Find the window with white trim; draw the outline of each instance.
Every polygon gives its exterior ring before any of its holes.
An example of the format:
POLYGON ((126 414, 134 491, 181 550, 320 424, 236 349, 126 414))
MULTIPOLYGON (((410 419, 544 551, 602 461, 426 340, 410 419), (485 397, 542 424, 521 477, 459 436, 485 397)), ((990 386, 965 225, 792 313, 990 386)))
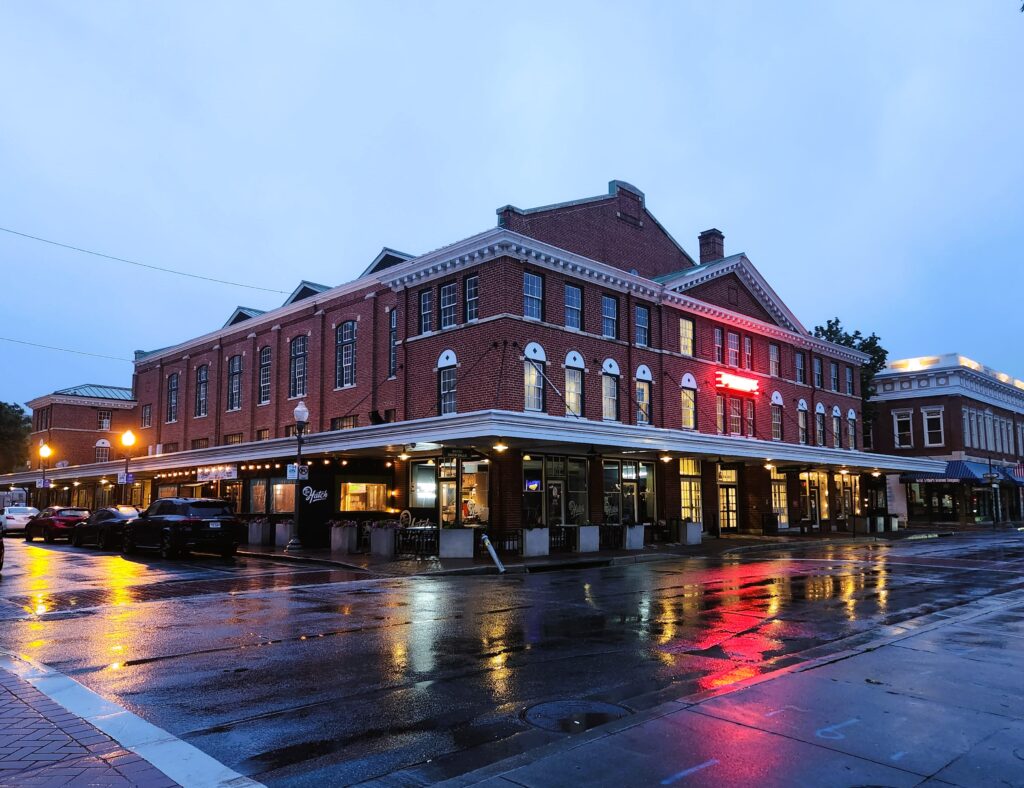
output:
POLYGON ((801 401, 797 411, 798 421, 798 435, 799 443, 803 445, 808 445, 808 414, 806 404, 801 401))
POLYGON ((602 375, 602 419, 609 421, 619 421, 619 376, 605 372, 602 375))
POLYGON ((895 411, 892 413, 893 423, 894 445, 897 448, 913 448, 913 420, 911 411, 895 411))
POLYGON ((854 369, 848 366, 845 368, 846 378, 846 394, 852 396, 855 394, 854 374, 854 369))
POLYGON ((144 404, 141 409, 141 417, 140 424, 141 428, 148 428, 152 426, 152 404, 144 404))
POLYGON ((424 289, 419 294, 419 334, 425 334, 433 330, 433 289, 424 289))
POLYGON ((583 370, 575 367, 567 366, 565 370, 565 392, 566 416, 582 417, 583 413, 583 370))
POLYGON ((166 384, 166 423, 172 423, 177 421, 178 409, 178 398, 179 378, 178 373, 173 373, 168 376, 166 384))
POLYGON ((729 428, 730 434, 737 435, 742 435, 743 431, 743 425, 742 402, 739 398, 729 397, 729 428))
POLYGON ((849 411, 847 418, 847 436, 848 448, 855 451, 857 447, 856 439, 857 427, 856 415, 853 411, 849 411))
POLYGON ((258 404, 266 404, 270 402, 271 396, 271 364, 272 352, 270 346, 266 346, 259 350, 259 385, 258 404))
POLYGON ((650 313, 648 307, 640 305, 635 305, 635 344, 640 347, 649 347, 650 313))
POLYGON ((939 447, 944 446, 944 412, 942 408, 923 408, 922 411, 924 443, 925 447, 939 447))
POLYGON ((440 415, 452 414, 457 412, 457 367, 453 365, 439 370, 439 409, 440 415))
POLYGON ((833 441, 833 447, 837 449, 841 448, 842 428, 842 422, 841 415, 837 413, 833 413, 832 421, 833 441))
POLYGON ((725 397, 722 395, 716 395, 716 430, 718 434, 724 434, 725 430, 725 397))
POLYGON ((566 283, 564 290, 565 326, 573 329, 582 330, 582 291, 580 287, 566 283))
POLYGON ((618 329, 617 314, 618 300, 614 296, 606 295, 602 295, 602 336, 606 338, 618 339, 618 329))
POLYGON ((289 362, 289 397, 307 396, 308 337, 303 334, 292 339, 289 344, 290 355, 289 362))
POLYGON ((723 329, 715 326, 714 333, 714 360, 718 363, 723 363, 723 329))
POLYGON ((524 317, 537 320, 543 320, 543 280, 542 276, 533 272, 525 271, 523 281, 524 317))
POLYGON ((696 389, 687 387, 680 388, 681 404, 681 428, 689 430, 696 429, 696 389))
POLYGON ((466 322, 477 320, 479 316, 479 276, 475 274, 466 277, 464 280, 464 319, 466 322))
POLYGON ((743 341, 744 351, 743 364, 744 368, 749 370, 752 369, 752 338, 749 336, 744 336, 743 341))
POLYGON ((226 409, 229 411, 240 410, 242 402, 242 388, 241 384, 242 374, 242 355, 236 355, 229 358, 227 369, 227 396, 226 409))
POLYGON ((823 367, 822 358, 814 357, 812 361, 814 380, 814 386, 820 389, 824 387, 823 376, 823 367))
POLYGON ((835 392, 839 392, 839 365, 835 362, 830 362, 830 380, 831 390, 835 392))
POLYGON ((783 440, 783 405, 771 404, 772 440, 779 441, 783 440))
POLYGON ((95 462, 105 462, 109 461, 110 455, 110 448, 107 446, 95 446, 95 462))
POLYGON ((389 337, 388 378, 396 377, 397 373, 397 355, 398 333, 398 317, 397 308, 392 308, 389 314, 389 337))
POLYGON ((98 431, 108 431, 111 429, 112 413, 110 410, 97 410, 98 431))
POLYGON ((776 377, 780 377, 781 371, 781 364, 780 347, 776 344, 769 344, 769 371, 771 376, 776 377))
POLYGON ((357 323, 353 320, 344 322, 336 328, 336 375, 335 388, 354 386, 356 382, 356 353, 357 323))
POLYGON ((755 438, 755 404, 753 400, 745 400, 745 413, 746 433, 747 437, 755 438))
POLYGON ((805 356, 803 352, 796 352, 794 355, 795 377, 797 383, 806 383, 806 377, 805 356))
POLYGON ((524 390, 525 400, 524 409, 528 411, 544 411, 544 379, 542 371, 544 363, 525 358, 524 363, 524 390))
POLYGON ((695 327, 693 319, 688 318, 679 318, 680 353, 687 356, 694 356, 695 327))
POLYGON ((208 365, 202 365, 196 368, 196 381, 194 411, 194 417, 197 418, 205 417, 208 413, 208 385, 209 369, 208 365))
POLYGON ((739 335, 734 332, 728 332, 727 336, 728 348, 728 355, 727 362, 729 366, 738 367, 740 360, 740 344, 739 335))
POLYGON ((702 512, 701 471, 700 460, 689 458, 680 458, 679 465, 681 502, 680 515, 683 520, 698 523, 703 521, 702 512))
POLYGON ((443 329, 454 327, 457 323, 457 283, 451 282, 442 285, 440 289, 440 327, 443 329))
POLYGON ((649 425, 651 422, 651 385, 650 381, 642 380, 636 380, 636 423, 639 425, 649 425))

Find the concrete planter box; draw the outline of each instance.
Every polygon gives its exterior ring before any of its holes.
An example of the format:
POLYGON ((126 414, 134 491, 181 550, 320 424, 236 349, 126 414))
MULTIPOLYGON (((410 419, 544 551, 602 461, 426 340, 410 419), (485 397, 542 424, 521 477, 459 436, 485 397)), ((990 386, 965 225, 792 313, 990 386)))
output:
POLYGON ((583 553, 599 551, 600 539, 600 528, 596 525, 578 526, 578 533, 577 552, 583 553))
POLYGON ((545 556, 549 555, 550 545, 550 528, 523 529, 523 554, 525 557, 538 556, 545 556))
POLYGON ((370 532, 371 554, 376 557, 394 558, 396 545, 396 529, 392 528, 372 528, 370 532))
POLYGON ((702 541, 702 532, 703 528, 701 523, 687 522, 685 525, 685 545, 699 545, 702 541))
POLYGON ((642 550, 644 546, 644 539, 645 525, 633 525, 625 527, 624 549, 629 550, 642 550))
POLYGON ((439 558, 473 558, 473 541, 476 530, 467 528, 442 528, 439 533, 439 558))
POLYGON ((274 527, 274 546, 285 547, 291 539, 294 529, 294 523, 277 523, 274 527))
POLYGON ((890 531, 894 532, 898 531, 899 527, 899 520, 897 515, 889 515, 890 525, 890 531))
POLYGON ((331 532, 331 551, 346 554, 353 554, 357 551, 358 537, 358 528, 353 526, 347 526, 343 527, 332 527, 331 532))
POLYGON ((269 521, 250 521, 248 525, 248 544, 256 546, 268 546, 272 544, 274 540, 274 525, 269 521))

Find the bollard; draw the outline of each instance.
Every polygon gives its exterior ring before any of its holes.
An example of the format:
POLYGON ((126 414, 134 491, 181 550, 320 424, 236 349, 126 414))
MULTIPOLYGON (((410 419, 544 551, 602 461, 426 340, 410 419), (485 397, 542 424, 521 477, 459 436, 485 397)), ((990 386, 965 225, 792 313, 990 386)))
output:
POLYGON ((482 543, 488 551, 497 568, 500 574, 506 571, 504 566, 498 557, 486 533, 482 535, 482 543))

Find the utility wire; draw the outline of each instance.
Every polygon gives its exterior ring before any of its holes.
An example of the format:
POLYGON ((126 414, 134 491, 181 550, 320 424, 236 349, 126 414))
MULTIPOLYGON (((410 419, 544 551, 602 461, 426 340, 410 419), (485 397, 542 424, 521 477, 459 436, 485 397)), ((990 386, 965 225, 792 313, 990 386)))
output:
POLYGON ((4 337, 0 337, 0 341, 2 341, 62 352, 94 357, 104 359, 122 361, 132 363, 132 359, 111 356, 70 349, 52 346, 10 338, 4 337))
POLYGON ((288 295, 288 291, 284 291, 220 279, 143 263, 98 252, 28 234, 4 227, 0 227, 0 231, 59 247, 152 270, 183 276, 200 280, 261 291, 288 295))

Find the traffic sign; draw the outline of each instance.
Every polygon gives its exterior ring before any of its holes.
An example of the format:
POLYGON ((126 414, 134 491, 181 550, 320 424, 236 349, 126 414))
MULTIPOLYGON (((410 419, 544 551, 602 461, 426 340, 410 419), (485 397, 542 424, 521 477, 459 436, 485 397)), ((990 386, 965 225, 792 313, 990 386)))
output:
POLYGON ((288 464, 287 469, 287 480, 308 480, 309 476, 309 466, 307 465, 288 464))
POLYGON ((130 472, 127 473, 123 472, 119 472, 117 482, 119 484, 132 484, 134 481, 134 474, 130 472))

